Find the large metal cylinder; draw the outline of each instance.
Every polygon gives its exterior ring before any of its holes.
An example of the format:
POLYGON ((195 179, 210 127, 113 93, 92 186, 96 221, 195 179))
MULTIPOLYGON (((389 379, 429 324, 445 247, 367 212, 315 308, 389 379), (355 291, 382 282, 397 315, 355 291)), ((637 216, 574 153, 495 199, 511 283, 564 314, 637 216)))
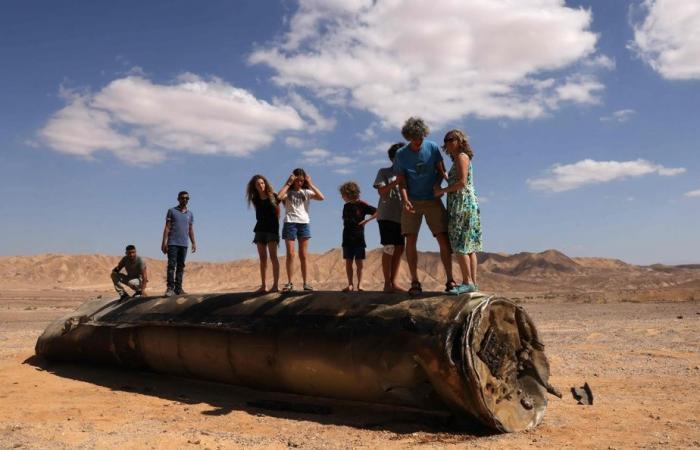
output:
POLYGON ((449 410, 461 418, 476 419, 489 427, 506 432, 528 429, 540 423, 546 410, 549 366, 534 324, 524 310, 506 299, 477 294, 454 296, 424 294, 416 299, 403 294, 316 292, 260 295, 242 293, 140 298, 123 302, 101 299, 88 301, 76 311, 50 324, 36 343, 36 353, 49 359, 113 364, 218 381, 267 390, 436 410, 449 410))

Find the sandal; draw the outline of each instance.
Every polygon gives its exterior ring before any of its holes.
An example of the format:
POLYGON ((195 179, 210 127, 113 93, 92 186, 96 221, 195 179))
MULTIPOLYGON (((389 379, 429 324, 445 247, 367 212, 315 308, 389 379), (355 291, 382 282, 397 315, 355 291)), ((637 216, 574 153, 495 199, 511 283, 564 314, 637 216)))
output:
POLYGON ((293 291, 294 287, 293 283, 288 283, 284 285, 282 289, 282 292, 289 292, 293 291))
POLYGON ((410 289, 408 290, 408 294, 411 295, 416 295, 422 292, 421 282, 417 281, 413 281, 412 280, 410 289))
POLYGON ((453 292, 458 286, 456 282, 452 279, 451 279, 447 281, 445 285, 445 292, 449 293, 453 293, 453 292))

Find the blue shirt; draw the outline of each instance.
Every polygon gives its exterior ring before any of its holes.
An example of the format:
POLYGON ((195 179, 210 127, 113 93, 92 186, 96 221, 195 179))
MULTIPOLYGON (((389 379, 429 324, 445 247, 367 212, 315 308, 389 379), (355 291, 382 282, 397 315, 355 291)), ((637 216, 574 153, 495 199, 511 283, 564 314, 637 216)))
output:
POLYGON ((192 213, 189 209, 185 212, 182 212, 177 206, 167 210, 166 221, 170 223, 170 230, 168 238, 168 245, 181 246, 188 247, 189 241, 189 231, 190 225, 194 222, 192 213))
POLYGON ((410 143, 398 150, 395 157, 393 169, 398 174, 403 174, 406 180, 408 194, 409 200, 429 200, 434 198, 433 188, 438 178, 437 166, 443 159, 439 147, 434 141, 423 140, 420 149, 416 152, 410 149, 410 143))

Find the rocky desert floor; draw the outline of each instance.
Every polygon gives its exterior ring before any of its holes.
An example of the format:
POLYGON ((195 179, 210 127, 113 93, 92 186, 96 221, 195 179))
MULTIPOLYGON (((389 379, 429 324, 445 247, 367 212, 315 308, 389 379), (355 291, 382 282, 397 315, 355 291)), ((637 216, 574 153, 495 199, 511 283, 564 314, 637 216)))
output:
POLYGON ((531 431, 511 434, 493 434, 481 428, 455 429, 445 417, 412 411, 254 391, 248 389, 150 373, 68 364, 49 363, 34 357, 34 342, 49 322, 71 310, 98 292, 50 290, 0 291, 0 448, 212 448, 321 448, 334 449, 361 448, 700 448, 700 301, 580 303, 555 299, 524 301, 524 305, 540 330, 552 368, 552 383, 564 393, 563 399, 551 397, 543 424, 531 431), (570 388, 588 382, 594 393, 594 405, 579 406, 570 394, 570 388))

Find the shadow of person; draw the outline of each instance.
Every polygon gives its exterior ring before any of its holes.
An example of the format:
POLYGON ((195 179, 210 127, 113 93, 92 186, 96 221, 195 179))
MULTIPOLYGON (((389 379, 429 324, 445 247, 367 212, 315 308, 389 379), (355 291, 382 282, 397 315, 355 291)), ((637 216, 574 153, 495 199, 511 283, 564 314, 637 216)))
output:
POLYGON ((118 392, 127 392, 155 397, 187 405, 206 404, 211 408, 200 413, 209 416, 223 416, 235 411, 244 411, 252 415, 267 416, 302 421, 312 421, 322 424, 347 426, 367 430, 382 430, 400 434, 409 434, 417 432, 432 433, 426 442, 464 442, 474 438, 498 434, 475 421, 466 422, 456 421, 450 413, 425 411, 406 408, 313 397, 277 392, 258 391, 249 388, 214 382, 191 379, 170 375, 112 366, 86 365, 52 361, 35 355, 26 359, 23 363, 63 378, 81 381, 105 387, 118 392))

